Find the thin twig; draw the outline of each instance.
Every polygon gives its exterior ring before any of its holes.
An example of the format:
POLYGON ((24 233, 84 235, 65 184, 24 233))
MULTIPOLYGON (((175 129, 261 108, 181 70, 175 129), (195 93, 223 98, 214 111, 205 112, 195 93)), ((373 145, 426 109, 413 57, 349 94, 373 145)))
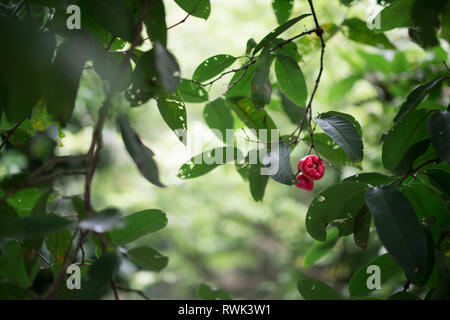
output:
POLYGON ((7 131, 7 135, 0 146, 0 150, 2 149, 5 144, 6 146, 6 144, 13 134, 16 129, 22 124, 25 119, 24 119, 20 121, 14 126, 14 127, 7 131))
POLYGON ((136 293, 142 297, 147 300, 151 300, 143 291, 135 289, 132 289, 124 286, 117 283, 115 283, 116 288, 123 291, 128 292, 136 293))
POLYGON ((190 16, 190 14, 189 14, 186 16, 180 21, 171 26, 167 27, 167 30, 169 30, 185 22, 190 16))

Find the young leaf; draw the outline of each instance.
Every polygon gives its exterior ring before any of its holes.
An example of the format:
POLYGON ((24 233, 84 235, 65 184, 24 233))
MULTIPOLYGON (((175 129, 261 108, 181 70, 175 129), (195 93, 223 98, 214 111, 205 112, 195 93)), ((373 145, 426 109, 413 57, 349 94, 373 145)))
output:
POLYGON ((253 56, 254 55, 262 49, 268 45, 274 40, 281 34, 298 22, 307 17, 311 15, 312 14, 303 14, 286 22, 275 29, 264 37, 258 44, 255 48, 253 52, 253 56))
POLYGON ((325 114, 315 119, 315 120, 325 133, 333 139, 346 153, 352 161, 359 161, 363 159, 363 145, 361 137, 352 122, 341 116, 337 115, 330 115, 325 114))
POLYGON ((339 300, 341 299, 338 293, 331 287, 323 282, 319 280, 313 279, 303 279, 298 282, 297 287, 299 292, 305 300, 339 300))
POLYGON ((164 187, 164 185, 160 182, 159 177, 158 169, 156 163, 153 158, 154 154, 151 150, 144 145, 135 131, 131 127, 126 117, 122 116, 118 120, 123 140, 126 148, 142 175, 151 183, 159 187, 164 187))
POLYGON ((433 146, 439 155, 440 159, 450 164, 450 111, 446 111, 444 112, 436 112, 432 114, 428 121, 427 125, 427 129, 430 136, 433 146))
POLYGON ((271 86, 269 77, 270 71, 270 62, 271 64, 270 54, 269 50, 265 49, 261 54, 255 65, 255 70, 252 77, 252 100, 253 104, 257 109, 261 109, 270 102, 271 98, 271 86))
POLYGON ((148 209, 150 210, 145 210, 134 213, 125 217, 124 218, 125 227, 120 229, 116 229, 109 232, 108 234, 111 241, 120 245, 123 245, 133 241, 145 235, 159 230, 163 228, 167 225, 167 219, 165 213, 159 210, 155 209, 148 209))
POLYGON ((295 60, 290 57, 283 55, 277 55, 275 65, 275 71, 279 86, 285 95, 295 103, 300 106, 306 106, 307 93, 307 89, 305 79, 303 73, 295 60))
POLYGON ((430 258, 429 250, 434 250, 428 246, 428 239, 423 227, 418 220, 413 207, 406 197, 399 191, 393 187, 387 186, 382 187, 373 187, 367 193, 365 199, 374 219, 376 228, 380 239, 383 244, 395 260, 402 268, 410 281, 419 286, 424 286, 430 275, 433 267, 434 257, 430 262, 430 258))
POLYGON ((207 20, 210 14, 211 9, 210 0, 175 0, 176 3, 185 11, 189 14, 193 16, 207 20))
POLYGON ((150 39, 153 43, 158 42, 165 46, 167 45, 167 28, 165 18, 165 11, 164 4, 162 0, 154 0, 150 1, 149 0, 147 17, 145 21, 146 28, 148 35, 150 39))
POLYGON ((306 217, 306 227, 309 234, 315 239, 321 241, 326 241, 327 226, 331 225, 337 228, 341 237, 352 233, 354 229, 354 221, 355 217, 365 205, 364 200, 364 196, 368 188, 367 184, 355 182, 342 182, 326 189, 319 193, 312 202, 308 210, 306 217))
POLYGON ((195 69, 192 79, 198 82, 203 82, 212 78, 218 75, 232 65, 237 59, 237 58, 227 54, 222 54, 214 56, 209 58, 204 61, 195 69))
POLYGON ((414 111, 430 92, 433 88, 439 84, 446 77, 440 77, 428 83, 419 86, 414 89, 408 96, 405 102, 403 103, 394 119, 395 124, 411 112, 414 111))
POLYGON ((213 289, 208 286, 208 285, 204 284, 200 284, 198 288, 197 293, 198 297, 204 300, 232 300, 232 298, 230 294, 224 290, 220 289, 213 289))
POLYGON ((159 272, 167 266, 168 262, 168 258, 162 255, 154 249, 147 247, 139 247, 127 251, 127 255, 134 263, 143 268, 152 271, 159 272))
POLYGON ((239 159, 243 159, 242 152, 238 149, 234 147, 220 147, 218 148, 212 149, 204 152, 192 158, 186 163, 181 166, 177 175, 180 179, 189 179, 198 177, 206 174, 220 165, 235 161, 239 161, 239 159))
MULTIPOLYGON (((207 104, 206 105, 203 112, 203 116, 207 125, 212 129, 215 129, 214 133, 218 134, 215 130, 219 131, 221 135, 219 138, 226 142, 227 138, 227 129, 232 130, 234 127, 234 119, 232 115, 230 107, 226 104, 225 100, 219 98, 207 104)), ((231 143, 234 141, 228 141, 231 143)))
POLYGON ((293 0, 273 0, 272 4, 273 10, 276 16, 279 25, 287 21, 292 11, 293 5, 293 0))
POLYGON ((187 144, 187 139, 185 139, 185 134, 187 130, 187 117, 185 105, 183 100, 178 90, 175 94, 162 96, 157 97, 157 103, 158 109, 162 117, 171 130, 176 134, 178 138, 182 143, 187 144))
POLYGON ((358 269, 353 275, 349 282, 349 292, 352 297, 358 297, 366 295, 374 291, 367 286, 367 281, 369 276, 368 271, 369 266, 375 266, 379 267, 380 271, 380 284, 382 285, 402 273, 402 270, 389 253, 385 253, 366 264, 358 269))

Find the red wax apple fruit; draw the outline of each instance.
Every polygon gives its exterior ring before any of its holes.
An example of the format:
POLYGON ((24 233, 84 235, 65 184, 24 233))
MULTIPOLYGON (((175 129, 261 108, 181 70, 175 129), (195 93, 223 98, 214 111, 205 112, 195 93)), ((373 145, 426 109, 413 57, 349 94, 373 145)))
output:
POLYGON ((296 176, 298 183, 297 182, 296 187, 309 191, 311 191, 312 190, 314 186, 314 182, 305 176, 301 173, 296 176))

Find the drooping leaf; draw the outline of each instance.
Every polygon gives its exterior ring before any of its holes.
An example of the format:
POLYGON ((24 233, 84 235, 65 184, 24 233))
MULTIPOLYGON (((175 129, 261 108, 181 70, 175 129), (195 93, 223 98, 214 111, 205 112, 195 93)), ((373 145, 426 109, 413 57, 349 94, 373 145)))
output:
POLYGON ((160 43, 156 41, 153 48, 155 61, 154 61, 159 77, 159 81, 164 89, 169 93, 175 92, 179 84, 180 80, 180 68, 174 56, 160 43))
POLYGON ((301 20, 311 15, 312 14, 303 14, 286 22, 275 29, 264 37, 258 44, 255 48, 253 52, 253 56, 254 55, 262 49, 268 45, 281 34, 301 20))
POLYGON ((159 230, 163 228, 167 225, 167 219, 165 213, 159 210, 155 209, 150 209, 137 212, 128 216, 124 217, 124 221, 125 227, 119 229, 111 230, 108 234, 112 242, 122 245, 126 244, 135 240, 145 235, 159 230))
POLYGON ((165 46, 167 45, 167 29, 165 17, 165 11, 164 4, 162 0, 153 0, 149 2, 148 7, 148 11, 147 16, 145 22, 147 32, 150 39, 153 43, 158 42, 165 46))
POLYGON ((226 94, 227 99, 233 98, 248 97, 250 98, 252 93, 252 86, 251 88, 252 79, 255 68, 255 64, 253 64, 248 67, 236 72, 230 81, 228 85, 229 90, 226 94))
POLYGON ((352 122, 341 116, 337 115, 324 114, 317 118, 315 120, 325 133, 333 139, 346 153, 352 161, 359 161, 363 159, 363 145, 361 137, 352 122))
POLYGON ((151 150, 144 145, 135 131, 131 127, 129 123, 127 118, 122 116, 123 117, 119 117, 119 124, 123 140, 126 148, 128 152, 138 168, 142 175, 151 183, 159 187, 164 187, 164 185, 160 182, 159 177, 158 169, 156 163, 153 158, 154 154, 151 150))
POLYGON ((178 88, 178 90, 183 99, 184 102, 191 103, 199 103, 206 102, 209 100, 208 93, 203 87, 193 82, 188 80, 182 79, 178 88))
MULTIPOLYGON (((226 104, 225 100, 219 98, 205 105, 203 116, 207 125, 211 128, 216 135, 225 142, 227 142, 227 129, 230 130, 234 129, 234 119, 232 115, 230 107, 226 104)), ((229 143, 233 143, 233 140, 230 140, 229 143)))
POLYGON ((409 171, 415 159, 426 151, 428 144, 425 140, 428 140, 428 136, 426 128, 426 124, 430 114, 430 110, 420 109, 412 112, 407 116, 398 122, 388 134, 384 140, 382 150, 382 160, 385 168, 395 173, 401 174, 409 171))
POLYGON ((350 40, 371 46, 380 47, 384 49, 395 49, 395 47, 383 33, 376 33, 375 30, 370 30, 365 22, 357 18, 351 18, 346 20, 343 24, 349 28, 348 32, 348 36, 350 40))
POLYGON ((450 195, 450 173, 447 172, 443 170, 437 169, 429 169, 424 172, 432 182, 449 195, 450 195))
POLYGON ((418 107, 421 102, 423 101, 433 88, 440 84, 441 81, 445 79, 445 77, 440 77, 425 84, 419 86, 414 89, 408 96, 405 102, 403 103, 394 119, 396 123, 418 107))
POLYGON ((365 250, 367 249, 369 240, 370 232, 371 216, 367 206, 363 206, 359 212, 356 215, 354 223, 354 229, 353 231, 355 244, 365 250))
POLYGON ((303 117, 305 111, 305 107, 299 106, 286 96, 285 94, 281 93, 281 104, 284 111, 292 123, 298 125, 300 122, 302 117, 303 117))
POLYGON ((288 145, 282 144, 277 145, 272 145, 272 148, 268 154, 263 157, 262 162, 265 168, 265 174, 270 175, 271 178, 280 183, 288 185, 292 185, 296 181, 295 176, 292 170, 290 162, 290 150, 288 145))
POLYGON ((429 277, 433 268, 434 258, 430 261, 429 256, 429 250, 433 250, 433 247, 429 248, 427 236, 423 227, 418 220, 413 207, 407 198, 399 191, 393 187, 387 186, 370 188, 366 195, 366 203, 374 219, 376 228, 380 239, 385 247, 397 263, 401 266, 409 280, 413 283, 421 286, 425 284, 429 277))
POLYGON ((125 56, 123 53, 108 53, 99 45, 93 58, 94 62, 94 67, 97 73, 105 80, 109 82, 110 88, 114 91, 123 91, 127 89, 130 85, 131 81, 132 70, 130 62, 124 62, 125 56))
POLYGON ((248 177, 250 192, 252 196, 255 201, 262 201, 268 181, 269 177, 268 175, 261 175, 261 169, 265 166, 258 164, 250 164, 249 167, 248 177))
POLYGON ((157 99, 157 103, 158 109, 162 117, 171 130, 176 134, 178 138, 182 143, 187 144, 186 134, 187 128, 187 117, 185 105, 183 100, 179 92, 175 92, 177 93, 171 95, 159 96, 157 99))
POLYGON ((275 63, 275 71, 279 86, 284 94, 295 103, 300 106, 306 106, 307 93, 307 89, 305 79, 302 71, 295 60, 290 57, 281 54, 277 56, 275 63))
POLYGON ((430 136, 432 144, 435 149, 439 155, 440 159, 450 164, 450 111, 446 111, 444 112, 436 112, 431 115, 428 121, 427 125, 427 129, 430 136))
POLYGON ((411 15, 412 7, 414 3, 414 0, 395 0, 390 5, 385 7, 379 14, 376 18, 380 20, 380 30, 384 32, 395 28, 408 27, 412 25, 412 20, 411 15))
POLYGON ((175 0, 176 3, 184 10, 189 14, 193 16, 207 20, 210 14, 211 9, 210 0, 175 0))
POLYGON ((339 300, 341 299, 338 293, 331 287, 325 283, 319 280, 315 279, 303 279, 298 282, 297 286, 298 290, 302 296, 306 300, 339 300))
POLYGON ((323 242, 319 241, 315 241, 311 247, 306 253, 303 268, 307 268, 313 265, 332 250, 336 243, 339 238, 339 232, 336 228, 327 233, 326 240, 323 242))
POLYGON ((149 247, 139 247, 127 251, 127 254, 130 259, 139 266, 145 269, 152 271, 159 272, 167 266, 168 262, 168 258, 162 255, 155 250, 149 247))
POLYGON ((380 273, 380 283, 381 287, 384 283, 386 283, 393 278, 401 274, 402 270, 389 253, 385 253, 366 264, 358 269, 353 275, 349 282, 349 292, 352 297, 358 297, 366 295, 375 290, 369 288, 367 283, 371 273, 368 273, 369 266, 374 266, 379 267, 380 273))
POLYGON ((205 284, 200 284, 197 290, 197 296, 202 299, 205 300, 232 300, 232 298, 230 294, 224 290, 222 289, 214 289, 205 284))
POLYGON ((273 0, 272 4, 273 10, 277 19, 279 25, 280 24, 284 23, 288 20, 293 8, 293 0, 273 0))
POLYGON ((243 158, 242 152, 238 149, 234 147, 219 147, 214 149, 209 150, 197 155, 192 158, 186 163, 181 166, 177 175, 180 179, 189 179, 198 177, 208 173, 209 172, 219 166, 231 162, 238 161, 243 158))
POLYGON ((351 234, 354 229, 354 221, 355 217, 365 205, 364 200, 364 196, 368 188, 367 184, 355 182, 343 182, 332 186, 324 190, 317 195, 309 207, 306 217, 306 227, 309 234, 315 239, 321 241, 326 241, 327 227, 329 225, 336 227, 339 231, 339 235, 343 236, 351 234))
POLYGON ((202 62, 195 70, 192 79, 199 82, 203 82, 212 78, 220 74, 234 63, 237 59, 237 58, 227 54, 220 54, 211 57, 202 62))
POLYGON ((271 85, 269 77, 271 60, 270 57, 270 51, 266 48, 261 54, 259 58, 255 64, 255 69, 252 78, 252 100, 253 104, 257 109, 261 109, 270 102, 271 98, 271 85))

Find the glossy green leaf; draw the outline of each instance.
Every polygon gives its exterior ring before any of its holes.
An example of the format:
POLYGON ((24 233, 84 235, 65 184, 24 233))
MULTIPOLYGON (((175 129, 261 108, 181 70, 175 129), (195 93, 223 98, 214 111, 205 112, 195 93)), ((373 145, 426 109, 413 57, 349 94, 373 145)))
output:
POLYGON ((306 106, 307 92, 307 88, 304 76, 302 71, 296 61, 290 57, 283 55, 277 55, 275 63, 275 71, 279 86, 284 94, 295 103, 300 106, 306 106))
POLYGON ((255 201, 262 201, 264 196, 265 190, 268 182, 269 176, 260 174, 263 167, 263 165, 256 163, 258 164, 250 164, 249 167, 248 177, 250 192, 252 196, 255 201))
POLYGON ((176 59, 162 44, 157 41, 154 44, 153 50, 154 52, 154 61, 159 77, 159 81, 164 89, 169 93, 173 93, 177 88, 179 84, 180 80, 180 68, 176 59))
POLYGON ((281 24, 287 21, 292 11, 293 5, 293 0, 273 0, 272 3, 273 10, 277 19, 278 24, 281 24))
POLYGON ((443 170, 437 169, 429 169, 424 172, 433 183, 449 195, 450 195, 450 173, 447 172, 443 170))
POLYGON ((380 284, 383 288, 383 284, 398 276, 402 273, 402 269, 400 267, 390 255, 387 253, 376 258, 358 269, 353 275, 349 282, 349 292, 352 297, 364 296, 374 291, 374 289, 370 289, 367 285, 368 279, 373 273, 368 272, 368 268, 371 266, 375 266, 379 267, 380 273, 380 284))
POLYGON ((295 176, 292 170, 290 160, 290 150, 288 145, 282 144, 277 145, 272 145, 272 149, 262 158, 262 163, 265 167, 265 174, 270 175, 271 178, 278 182, 282 184, 288 185, 292 185, 296 181, 295 176))
POLYGON ((351 176, 343 180, 345 182, 353 181, 356 182, 368 184, 372 186, 377 186, 387 184, 393 181, 394 179, 390 177, 380 173, 376 172, 370 172, 366 173, 362 173, 351 176))
POLYGON ((304 107, 299 106, 286 96, 285 94, 281 93, 281 104, 284 111, 292 123, 298 125, 300 122, 303 116, 305 111, 304 107))
POLYGON ((325 114, 315 119, 315 120, 325 133, 333 139, 346 153, 352 161, 359 161, 363 159, 363 145, 361 137, 352 122, 341 116, 337 115, 329 115, 325 114))
POLYGON ((187 117, 185 105, 183 100, 179 92, 175 92, 177 93, 171 95, 159 96, 157 99, 157 103, 158 109, 162 117, 171 130, 176 134, 178 138, 182 143, 187 144, 186 134, 187 128, 187 117))
POLYGON ((184 10, 189 14, 193 16, 207 20, 210 14, 211 8, 210 1, 208 0, 175 0, 176 3, 184 10))
POLYGON ((298 290, 302 296, 306 300, 339 300, 341 299, 338 293, 331 287, 325 283, 319 280, 315 279, 303 279, 298 282, 297 286, 298 290))
POLYGON ((154 154, 151 150, 144 145, 135 131, 131 127, 126 117, 120 117, 118 121, 125 146, 128 152, 138 168, 142 175, 151 183, 159 187, 165 187, 160 181, 157 165, 153 158, 154 154))
POLYGON ((428 121, 427 128, 429 135, 430 135, 432 144, 435 149, 439 155, 440 159, 450 164, 450 111, 446 111, 444 112, 436 112, 432 114, 428 121))
POLYGON ((349 39, 360 43, 385 49, 394 49, 395 47, 383 33, 376 33, 375 30, 370 30, 365 22, 357 18, 346 19, 343 24, 349 28, 348 33, 349 39))
POLYGON ((198 177, 204 175, 221 165, 227 163, 236 161, 243 158, 242 152, 238 149, 234 147, 220 147, 203 152, 193 157, 186 163, 181 166, 177 175, 180 179, 190 179, 198 177))
POLYGON ((420 223, 417 218, 412 205, 406 197, 399 191, 393 187, 384 186, 371 188, 366 195, 366 202, 374 219, 378 234, 381 241, 385 247, 397 263, 401 266, 409 280, 413 283, 421 286, 425 284, 429 277, 433 268, 434 257, 429 262, 429 250, 433 250, 433 247, 429 248, 427 236, 422 225, 420 223))
POLYGON ((121 245, 123 245, 133 241, 145 235, 159 230, 163 228, 167 225, 167 219, 165 213, 159 210, 155 209, 150 209, 137 212, 128 216, 124 217, 124 221, 125 227, 120 229, 113 230, 108 233, 111 241, 121 245))
POLYGON ((269 50, 265 49, 261 54, 256 62, 254 72, 252 78, 252 100, 253 104, 257 109, 261 109, 270 102, 271 98, 271 84, 269 79, 271 59, 269 50))
POLYGON ((327 233, 325 242, 319 241, 315 241, 314 243, 306 253, 303 267, 306 268, 312 266, 323 257, 325 256, 332 250, 339 238, 339 232, 336 228, 327 233))
POLYGON ((254 55, 262 49, 268 45, 274 40, 281 34, 300 21, 305 18, 311 15, 312 14, 303 14, 286 22, 275 29, 265 36, 258 44, 255 48, 253 52, 253 56, 254 55))
POLYGON ((320 118, 325 118, 329 117, 336 116, 343 118, 350 122, 355 128, 360 136, 362 137, 363 134, 361 126, 357 120, 351 115, 346 113, 335 111, 327 111, 329 112, 321 113, 320 118))
POLYGON ((355 244, 365 250, 368 248, 370 232, 371 216, 367 206, 363 206, 359 212, 356 215, 354 223, 354 228, 353 232, 355 244))
MULTIPOLYGON (((207 125, 208 125, 219 138, 225 142, 227 142, 227 134, 227 129, 230 130, 234 129, 234 119, 230 107, 226 104, 225 100, 219 98, 205 105, 203 116, 207 125)), ((233 143, 234 140, 228 141, 228 142, 229 143, 233 143)))
POLYGON ((158 42, 165 46, 167 45, 167 29, 165 17, 165 11, 164 4, 162 0, 150 0, 148 6, 148 12, 145 21, 146 28, 148 35, 150 39, 153 43, 158 42))
POLYGON ((203 82, 212 78, 220 74, 234 63, 238 59, 228 54, 220 54, 211 57, 202 62, 195 70, 192 79, 199 82, 203 82))
POLYGON ((351 234, 354 229, 354 220, 356 215, 365 205, 364 196, 368 188, 367 184, 355 182, 343 182, 332 186, 320 192, 313 200, 308 210, 306 217, 306 227, 309 234, 315 239, 321 241, 326 241, 327 226, 335 226, 339 231, 339 235, 343 236, 351 234))
POLYGON ((412 7, 414 3, 414 0, 397 0, 392 3, 388 6, 383 9, 376 18, 378 18, 380 22, 380 30, 384 32, 395 28, 408 27, 412 25, 412 20, 411 15, 412 7))
POLYGON ((409 170, 414 160, 426 151, 425 140, 427 140, 427 135, 426 124, 430 114, 430 110, 420 109, 410 113, 408 116, 398 122, 388 134, 384 140, 382 150, 382 161, 385 168, 395 173, 401 174, 409 170))
POLYGON ((189 80, 183 79, 182 79, 178 88, 179 92, 182 97, 184 102, 191 103, 199 103, 206 102, 209 100, 208 93, 203 87, 189 80))
POLYGON ((446 77, 441 77, 432 81, 417 87, 409 94, 405 102, 403 103, 394 119, 394 122, 397 122, 416 109, 419 105, 427 96, 433 88, 440 84, 440 82, 446 77))
POLYGON ((168 262, 168 258, 162 255, 154 249, 147 247, 139 247, 127 251, 128 256, 134 263, 143 268, 152 271, 159 272, 167 266, 168 262))
POLYGON ((214 289, 205 284, 200 284, 197 290, 197 296, 202 299, 205 300, 232 300, 232 298, 230 294, 224 290, 220 289, 214 289))
POLYGON ((228 85, 229 90, 226 94, 226 99, 234 98, 247 97, 251 98, 252 88, 251 86, 253 74, 255 69, 255 64, 249 65, 249 67, 239 71, 234 74, 228 85))

